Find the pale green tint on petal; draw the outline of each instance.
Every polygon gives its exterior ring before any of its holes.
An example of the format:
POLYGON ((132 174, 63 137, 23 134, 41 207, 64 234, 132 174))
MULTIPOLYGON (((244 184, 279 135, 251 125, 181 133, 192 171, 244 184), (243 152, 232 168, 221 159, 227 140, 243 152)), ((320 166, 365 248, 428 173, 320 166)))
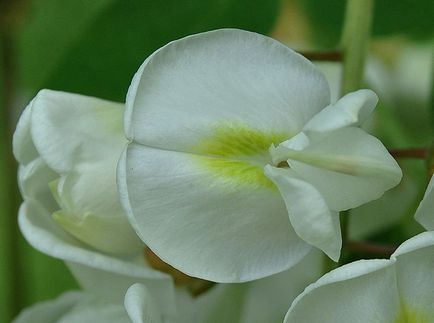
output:
POLYGON ((18 182, 23 199, 32 199, 36 200, 48 210, 52 212, 58 209, 58 206, 50 191, 49 183, 57 178, 59 175, 52 171, 42 159, 43 158, 39 157, 25 165, 19 165, 18 172, 18 182))
POLYGON ((230 124, 220 124, 213 127, 210 135, 201 139, 198 145, 192 146, 192 150, 196 153, 214 157, 229 158, 246 158, 259 156, 267 160, 269 147, 273 144, 278 144, 284 140, 292 136, 293 134, 286 132, 263 131, 248 127, 242 124, 230 124))
POLYGON ((195 165, 190 154, 150 148, 131 143, 119 163, 118 172, 118 182, 121 199, 133 226, 144 242, 163 260, 188 275, 219 282, 239 282, 255 279, 285 270, 299 262, 308 252, 310 247, 299 238, 290 225, 284 203, 278 191, 257 185, 247 186, 232 181, 228 186, 226 178, 195 165))
POLYGON ((434 189, 433 191, 434 183, 434 176, 432 176, 427 188, 423 198, 418 207, 415 214, 415 219, 421 224, 428 230, 434 230, 434 189))
POLYGON ((124 302, 126 310, 130 318, 133 323, 163 323, 162 316, 158 307, 154 301, 151 295, 145 286, 141 284, 135 284, 130 287, 126 293, 124 302))
POLYGON ((303 131, 327 132, 350 126, 359 126, 367 119, 374 109, 378 101, 378 97, 372 90, 358 90, 358 91, 350 93, 341 98, 335 103, 326 107, 316 115, 304 126, 303 131))
POLYGON ((400 310, 394 322, 392 323, 432 323, 434 319, 434 316, 429 317, 423 310, 420 310, 403 305, 402 305, 400 310))
POLYGON ((31 112, 33 101, 31 101, 22 113, 18 121, 13 137, 13 152, 15 157, 19 163, 25 165, 38 157, 38 153, 33 143, 30 132, 31 112))
POLYGON ((78 239, 103 252, 128 255, 129 254, 135 254, 144 248, 143 245, 129 225, 125 217, 112 217, 103 215, 99 215, 87 212, 79 214, 70 213, 67 211, 61 210, 53 213, 52 217, 65 231, 70 233, 78 239))
POLYGON ((141 253, 132 258, 113 257, 94 250, 79 241, 59 227, 51 218, 50 213, 33 200, 27 200, 22 205, 19 212, 19 223, 21 231, 28 242, 36 249, 51 256, 67 261, 69 267, 74 268, 73 273, 82 286, 91 293, 95 293, 106 298, 119 300, 123 299, 126 289, 135 282, 140 282, 146 284, 153 294, 157 295, 157 299, 160 307, 166 309, 167 307, 167 312, 173 313, 173 287, 170 277, 149 267, 145 262, 141 253))
POLYGON ((272 130, 278 133, 297 133, 309 119, 330 103, 328 85, 323 75, 306 59, 280 43, 268 37, 250 32, 232 29, 223 29, 194 35, 172 42, 161 48, 145 61, 135 76, 130 87, 126 102, 125 127, 127 135, 130 139, 144 145, 178 151, 193 152, 191 147, 200 144, 201 140, 209 135, 215 125, 235 123, 244 125, 248 128, 267 132, 272 130))
POLYGON ((20 314, 11 322, 13 323, 54 323, 59 322, 59 320, 62 316, 73 308, 86 293, 78 292, 67 292, 55 299, 38 303, 22 310, 20 314))
POLYGON ((434 277, 433 273, 434 269, 434 232, 424 232, 408 240, 401 245, 391 257, 396 259, 396 268, 398 283, 400 294, 403 304, 413 311, 426 315, 431 320, 428 322, 434 322, 434 277))
POLYGON ((53 214, 53 218, 67 231, 82 241, 101 251, 116 254, 131 255, 143 250, 143 244, 128 222, 119 200, 116 183, 116 164, 119 156, 118 152, 100 161, 80 163, 74 166, 74 170, 61 177, 57 184, 54 196, 57 197, 61 210, 53 214))
POLYGON ((338 214, 330 210, 320 193, 309 183, 297 177, 292 170, 279 168, 267 165, 264 170, 266 176, 272 180, 278 188, 285 202, 290 221, 295 231, 303 240, 316 247, 322 250, 331 258, 335 261, 338 261, 342 244, 341 233, 338 214))
POLYGON ((387 190, 397 185, 402 178, 402 171, 383 145, 379 140, 358 128, 348 127, 321 135, 309 136, 310 144, 301 151, 289 151, 288 162, 297 175, 311 184, 321 193, 330 209, 337 211, 353 208, 362 204, 378 198, 387 190))
POLYGON ((278 133, 271 131, 268 132, 249 128, 241 124, 223 124, 213 127, 211 133, 200 140, 199 144, 192 147, 191 150, 200 155, 193 155, 193 160, 201 167, 220 177, 226 178, 230 187, 232 181, 237 185, 250 185, 262 187, 274 188, 273 184, 263 173, 263 167, 270 162, 270 156, 268 150, 271 145, 276 144, 292 136, 287 132, 278 133))
POLYGON ((307 287, 305 291, 295 299, 285 318, 285 323, 367 323, 390 323, 394 322, 399 311, 399 301, 394 264, 393 260, 361 260, 341 267, 325 275, 316 282, 307 287))
POLYGON ((90 97, 69 93, 47 90, 41 90, 33 101, 31 113, 31 134, 36 148, 49 167, 59 173, 71 170, 77 162, 92 161, 97 161, 120 153, 126 142, 123 136, 122 121, 123 105, 121 104, 90 97))

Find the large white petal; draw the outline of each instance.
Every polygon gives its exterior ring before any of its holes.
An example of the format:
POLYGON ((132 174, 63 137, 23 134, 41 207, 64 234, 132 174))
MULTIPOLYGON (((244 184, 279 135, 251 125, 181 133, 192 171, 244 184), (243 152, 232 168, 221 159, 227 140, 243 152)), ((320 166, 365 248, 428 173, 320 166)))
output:
POLYGON ((131 144, 119 162, 118 174, 119 188, 122 201, 132 224, 142 239, 162 260, 189 275, 219 282, 237 282, 255 279, 282 271, 296 264, 311 249, 295 233, 290 225, 284 203, 277 189, 263 174, 262 169, 239 161, 228 160, 157 149, 131 144))
POLYGON ((34 143, 38 151, 50 167, 58 173, 69 171, 79 161, 97 161, 103 158, 112 158, 121 152, 126 141, 123 136, 122 129, 122 121, 123 105, 121 104, 90 97, 69 93, 47 90, 43 90, 34 98, 31 113, 31 132, 34 143))
POLYGON ((397 185, 402 177, 401 169, 379 140, 358 128, 347 127, 322 135, 309 136, 309 145, 300 151, 293 151, 289 153, 289 165, 297 173, 299 177, 311 183, 322 195, 331 209, 337 211, 353 208, 382 196, 385 191, 397 185))
POLYGON ((405 314, 414 320, 410 322, 434 322, 434 274, 434 232, 424 232, 408 240, 401 245, 392 256, 392 259, 396 259, 396 270, 399 289, 402 302, 403 312, 408 312, 405 314))
POLYGON ((246 128, 267 131, 273 130, 286 135, 286 139, 298 132, 309 119, 329 103, 329 88, 324 76, 306 59, 280 43, 268 37, 250 32, 232 29, 223 29, 190 36, 170 43, 160 49, 147 59, 136 74, 130 87, 127 102, 125 125, 127 136, 138 143, 159 148, 181 151, 192 152, 202 139, 210 135, 216 127, 220 129, 232 125, 242 125, 246 128))
POLYGON ((415 214, 415 219, 421 224, 428 230, 434 230, 434 189, 433 191, 434 185, 434 176, 432 176, 427 188, 423 198, 418 207, 415 214))
POLYGON ((51 218, 49 214, 43 207, 33 200, 26 200, 22 205, 19 212, 19 223, 21 231, 28 242, 36 249, 53 257, 65 260, 82 286, 86 289, 103 297, 118 300, 122 298, 127 288, 136 282, 141 282, 147 285, 154 295, 158 295, 158 301, 161 307, 168 310, 167 312, 173 313, 173 285, 170 277, 149 267, 144 261, 144 257, 130 258, 113 257, 87 247, 61 229, 51 218))
POLYGON ((162 316, 160 312, 151 295, 145 286, 141 284, 133 284, 128 290, 125 296, 125 307, 129 316, 133 323, 162 323, 163 321, 162 316))
POLYGON ((342 243, 340 226, 338 213, 330 211, 325 201, 319 192, 312 185, 305 181, 300 179, 289 169, 278 168, 267 165, 264 170, 267 177, 271 179, 277 186, 285 202, 290 221, 295 231, 303 240, 316 247, 322 250, 331 258, 336 261, 339 259, 342 243))
POLYGON ((341 98, 335 103, 326 107, 316 115, 304 126, 303 131, 327 132, 350 126, 359 126, 364 122, 374 109, 378 101, 378 97, 372 90, 358 90, 358 91, 350 93, 341 98))
POLYGON ((334 323, 341 322, 364 323, 377 323, 394 322, 399 308, 399 299, 393 260, 361 260, 341 267, 325 275, 316 282, 307 287, 305 291, 295 299, 285 318, 285 323, 334 323))

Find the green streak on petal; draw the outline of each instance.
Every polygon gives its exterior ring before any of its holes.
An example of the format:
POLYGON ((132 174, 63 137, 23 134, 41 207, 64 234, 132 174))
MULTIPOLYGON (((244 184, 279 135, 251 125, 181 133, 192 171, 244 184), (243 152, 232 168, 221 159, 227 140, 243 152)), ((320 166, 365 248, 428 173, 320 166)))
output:
POLYGON ((243 125, 232 123, 230 124, 218 125, 214 127, 211 135, 204 138, 199 144, 194 147, 194 150, 202 154, 223 157, 230 157, 263 156, 268 156, 268 150, 271 144, 277 144, 291 137, 291 134, 287 133, 273 132, 274 131, 266 132, 261 130, 253 129, 243 125))
POLYGON ((400 310, 394 323, 429 323, 433 321, 428 319, 428 315, 419 310, 417 310, 406 305, 402 305, 404 306, 401 306, 400 310))
POLYGON ((244 185, 276 189, 274 185, 263 173, 263 167, 271 161, 268 151, 269 147, 273 144, 277 144, 293 136, 289 133, 266 131, 251 128, 245 125, 233 123, 227 124, 219 124, 213 128, 210 135, 202 139, 199 144, 195 145, 192 150, 199 154, 194 157, 200 165, 214 174, 219 178, 227 180, 227 184, 244 185))
POLYGON ((222 158, 217 158, 198 156, 196 158, 200 164, 202 166, 220 178, 227 180, 227 184, 245 185, 270 188, 275 189, 275 185, 263 174, 263 168, 258 165, 255 165, 247 161, 226 159, 222 158))

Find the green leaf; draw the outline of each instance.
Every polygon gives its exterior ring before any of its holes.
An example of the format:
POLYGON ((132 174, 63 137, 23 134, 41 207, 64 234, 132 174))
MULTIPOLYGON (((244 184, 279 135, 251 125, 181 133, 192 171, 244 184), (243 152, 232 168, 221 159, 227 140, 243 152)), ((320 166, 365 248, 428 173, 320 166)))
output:
MULTIPOLYGON (((155 50, 170 41, 190 34, 219 28, 232 27, 267 33, 273 25, 277 12, 279 0, 264 1, 260 0, 188 0, 147 1, 132 0, 128 1, 114 0, 99 1, 90 5, 91 1, 81 2, 70 0, 61 2, 64 6, 75 7, 69 16, 62 9, 62 14, 69 17, 66 22, 48 23, 55 28, 53 35, 48 27, 34 27, 38 32, 33 36, 34 30, 27 30, 24 35, 27 43, 23 42, 24 47, 43 42, 45 48, 41 49, 38 44, 39 52, 23 73, 31 72, 43 76, 30 80, 27 76, 27 86, 33 91, 43 87, 91 95, 119 101, 123 101, 128 87, 133 75, 145 58, 155 50), (59 38, 59 34, 69 28, 71 23, 74 32, 69 31, 66 39, 59 38), (89 5, 93 14, 88 13, 85 7, 89 5), (72 21, 77 17, 77 22, 72 21), (45 28, 45 33, 40 31, 45 28)), ((56 18, 56 14, 53 10, 45 14, 44 20, 49 21, 56 18)), ((27 48, 24 60, 30 59, 31 49, 27 48)), ((51 0, 51 5, 60 7, 51 0)))
MULTIPOLYGON (((380 0, 375 2, 373 28, 373 36, 378 37, 399 34, 408 36, 415 39, 422 40, 432 39, 434 35, 433 12, 434 14, 434 2, 430 0, 420 0, 416 1, 410 0, 380 0)), ((327 47, 335 47, 338 43, 340 39, 346 1, 342 0, 330 0, 326 1, 306 0, 298 0, 305 10, 309 18, 310 24, 312 25, 315 39, 319 45, 327 47)))

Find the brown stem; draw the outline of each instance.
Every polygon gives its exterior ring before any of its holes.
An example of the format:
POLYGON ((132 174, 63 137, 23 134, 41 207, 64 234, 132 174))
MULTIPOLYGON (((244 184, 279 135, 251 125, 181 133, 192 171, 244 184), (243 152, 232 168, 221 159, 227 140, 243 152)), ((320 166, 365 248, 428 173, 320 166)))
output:
POLYGON ((389 257, 393 254, 397 247, 390 245, 386 245, 368 242, 353 241, 349 241, 346 245, 346 248, 351 251, 358 252, 366 253, 380 256, 389 257))
POLYGON ((390 149, 389 152, 394 158, 408 158, 421 159, 425 159, 427 156, 427 150, 424 148, 410 148, 406 149, 390 149))
POLYGON ((342 51, 337 50, 335 51, 320 52, 312 51, 313 52, 308 51, 304 52, 300 52, 300 54, 304 56, 306 58, 313 61, 325 61, 336 62, 340 62, 343 60, 343 56, 342 51))

